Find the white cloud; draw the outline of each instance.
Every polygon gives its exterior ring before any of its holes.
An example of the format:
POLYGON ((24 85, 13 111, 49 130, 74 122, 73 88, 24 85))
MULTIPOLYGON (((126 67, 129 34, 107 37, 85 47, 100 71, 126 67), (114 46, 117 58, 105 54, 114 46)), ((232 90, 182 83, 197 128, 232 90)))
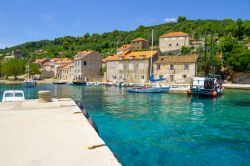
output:
POLYGON ((163 20, 168 23, 171 22, 177 22, 177 18, 167 18, 163 20))

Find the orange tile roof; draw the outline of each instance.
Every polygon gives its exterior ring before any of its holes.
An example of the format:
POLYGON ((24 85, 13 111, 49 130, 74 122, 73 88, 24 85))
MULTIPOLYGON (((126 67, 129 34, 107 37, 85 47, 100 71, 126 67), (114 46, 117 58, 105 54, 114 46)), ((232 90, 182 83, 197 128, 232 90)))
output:
POLYGON ((147 59, 151 57, 152 56, 156 55, 158 52, 159 51, 152 51, 154 52, 148 51, 134 51, 124 56, 124 59, 140 59, 144 58, 142 59, 147 59))
POLYGON ((197 61, 198 57, 197 55, 193 54, 191 55, 182 55, 176 56, 178 55, 172 56, 159 56, 157 60, 153 63, 158 64, 167 64, 174 63, 172 64, 181 63, 195 63, 197 61))
POLYGON ((46 58, 42 58, 40 59, 36 59, 35 63, 41 63, 46 61, 48 59, 46 58))
POLYGON ((110 61, 120 60, 119 55, 115 54, 116 55, 106 57, 104 60, 105 62, 110 61))
MULTIPOLYGON (((151 51, 134 51, 132 52, 131 52, 125 55, 120 55, 114 54, 116 55, 106 57, 104 60, 105 62, 110 61, 124 60, 133 59, 147 59, 151 57, 151 51)), ((153 56, 157 54, 159 52, 157 51, 153 51, 152 54, 153 56)))
POLYGON ((82 57, 87 55, 93 52, 94 51, 80 51, 82 52, 78 52, 77 55, 82 56, 82 57))
POLYGON ((186 33, 182 32, 171 32, 167 33, 159 37, 175 37, 186 36, 190 36, 186 33))
POLYGON ((141 37, 137 38, 133 40, 132 41, 132 42, 139 41, 148 41, 143 38, 139 38, 141 37))
POLYGON ((116 50, 120 51, 128 49, 130 46, 131 48, 131 44, 126 44, 124 45, 123 45, 119 48, 116 50))
POLYGON ((63 68, 69 64, 61 64, 57 67, 59 68, 63 68))

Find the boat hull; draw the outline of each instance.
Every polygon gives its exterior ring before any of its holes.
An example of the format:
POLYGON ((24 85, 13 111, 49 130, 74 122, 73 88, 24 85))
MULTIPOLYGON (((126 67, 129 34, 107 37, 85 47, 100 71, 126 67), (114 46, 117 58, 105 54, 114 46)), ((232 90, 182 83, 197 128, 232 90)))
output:
POLYGON ((86 85, 87 83, 83 81, 73 81, 73 83, 72 81, 73 85, 86 85))
POLYGON ((155 87, 142 87, 137 88, 130 88, 126 91, 133 93, 159 93, 168 92, 170 88, 168 87, 161 88, 155 87))

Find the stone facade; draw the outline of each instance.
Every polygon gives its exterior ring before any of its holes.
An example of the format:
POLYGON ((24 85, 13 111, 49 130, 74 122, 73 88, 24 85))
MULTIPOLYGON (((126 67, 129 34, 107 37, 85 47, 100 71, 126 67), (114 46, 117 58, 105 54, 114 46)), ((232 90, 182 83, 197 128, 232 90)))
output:
POLYGON ((94 81, 98 81, 101 80, 101 74, 102 62, 102 58, 100 54, 96 52, 92 51, 81 51, 83 52, 79 52, 74 58, 74 73, 75 71, 74 78, 76 80, 94 81))
MULTIPOLYGON (((151 52, 149 51, 141 51, 137 52, 132 52, 129 54, 123 57, 118 56, 114 56, 108 60, 107 59, 107 64, 106 81, 109 82, 120 83, 118 82, 135 83, 145 83, 149 81, 150 69, 151 56, 151 52)), ((153 56, 152 60, 154 61, 158 55, 158 51, 153 51, 153 56)))
POLYGON ((142 38, 138 38, 131 41, 131 47, 132 51, 139 50, 149 49, 149 41, 142 38))
POLYGON ((70 63, 62 68, 61 68, 60 72, 60 76, 59 79, 71 82, 72 80, 73 82, 74 76, 74 71, 75 73, 74 67, 74 63, 72 63, 74 62, 70 63))
POLYGON ((190 83, 192 76, 193 78, 196 74, 197 61, 198 57, 197 55, 183 55, 181 56, 159 56, 157 60, 155 62, 153 66, 153 71, 155 78, 163 77, 166 78, 165 83, 190 83))
POLYGON ((172 53, 170 52, 176 53, 180 53, 181 47, 184 46, 189 46, 189 35, 185 33, 181 32, 172 32, 170 33, 165 34, 161 36, 160 35, 159 43, 160 51, 163 53, 172 53))

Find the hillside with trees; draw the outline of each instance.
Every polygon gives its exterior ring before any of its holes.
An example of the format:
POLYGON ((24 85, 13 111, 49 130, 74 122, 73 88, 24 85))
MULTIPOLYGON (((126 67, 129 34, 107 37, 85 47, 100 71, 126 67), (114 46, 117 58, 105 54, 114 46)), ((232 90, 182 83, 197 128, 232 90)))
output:
MULTIPOLYGON (((117 48, 124 44, 130 43, 130 41, 138 37, 142 37, 149 40, 151 39, 151 32, 153 29, 155 33, 154 40, 155 45, 159 45, 159 36, 168 32, 175 31, 181 31, 190 34, 191 38, 196 39, 204 38, 205 35, 216 34, 219 38, 219 42, 215 43, 208 43, 208 54, 212 53, 216 57, 216 52, 222 52, 223 58, 223 64, 235 71, 244 71, 242 72, 250 71, 250 50, 246 49, 246 45, 250 40, 250 20, 243 20, 239 19, 235 21, 231 19, 217 20, 188 20, 184 17, 179 16, 177 22, 167 23, 148 27, 140 26, 135 30, 131 31, 125 31, 113 30, 115 31, 101 34, 96 33, 92 34, 87 33, 82 36, 67 36, 50 40, 46 40, 29 42, 12 47, 3 49, 0 49, 0 54, 6 55, 12 51, 18 49, 22 51, 26 60, 45 57, 55 57, 62 56, 71 58, 75 55, 77 51, 88 50, 94 50, 102 53, 104 56, 115 53, 117 48), (38 54, 37 50, 41 50, 38 54)), ((205 58, 209 62, 216 64, 221 62, 214 60, 213 63, 209 56, 204 57, 202 48, 199 53, 200 55, 200 65, 204 64, 205 58)), ((189 49, 183 50, 188 52, 189 49)))

